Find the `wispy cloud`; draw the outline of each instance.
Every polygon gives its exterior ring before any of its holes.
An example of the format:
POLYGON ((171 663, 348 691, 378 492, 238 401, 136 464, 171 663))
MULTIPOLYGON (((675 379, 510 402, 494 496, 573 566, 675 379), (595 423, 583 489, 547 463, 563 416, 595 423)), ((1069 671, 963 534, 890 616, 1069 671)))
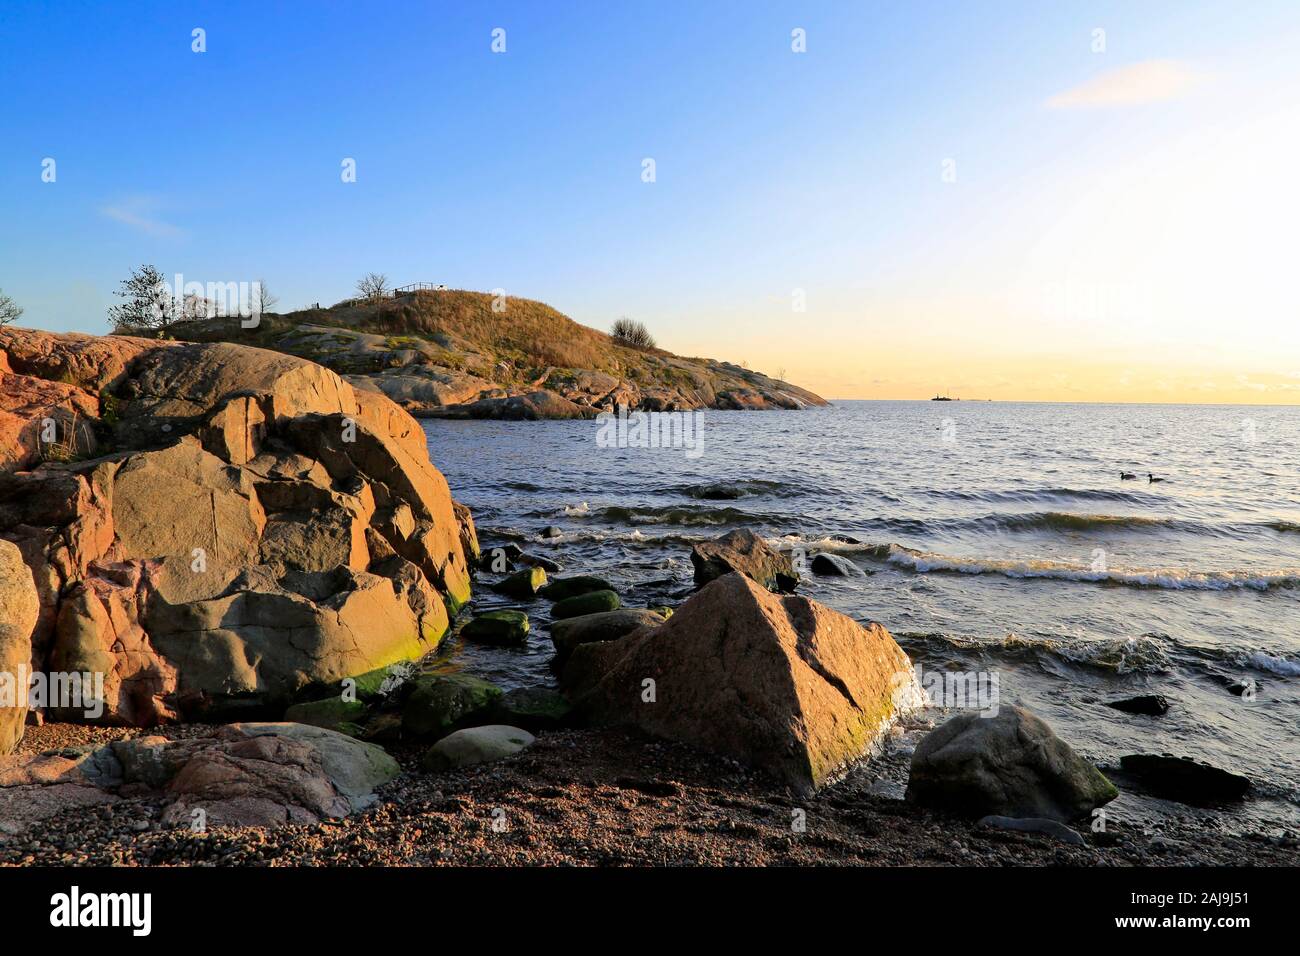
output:
POLYGON ((1140 105, 1172 99, 1188 91, 1200 77, 1187 64, 1174 60, 1149 60, 1104 72, 1081 84, 1049 98, 1046 105, 1053 109, 1103 108, 1140 105))
POLYGON ((183 235, 183 230, 159 218, 158 214, 161 204, 156 198, 145 196, 133 196, 100 208, 101 214, 108 218, 153 236, 168 238, 175 238, 183 235))

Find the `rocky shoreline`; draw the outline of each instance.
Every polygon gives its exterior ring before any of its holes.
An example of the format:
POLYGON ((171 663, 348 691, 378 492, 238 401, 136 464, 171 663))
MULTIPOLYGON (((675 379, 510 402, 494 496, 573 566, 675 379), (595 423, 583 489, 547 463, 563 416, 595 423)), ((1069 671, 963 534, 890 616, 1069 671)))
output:
MULTIPOLYGON (((0 863, 774 864, 1071 864, 1295 862, 1295 835, 1230 836, 1192 818, 1163 835, 1131 830, 1104 811, 1120 790, 1034 714, 1013 705, 959 713, 936 728, 914 718, 925 698, 909 659, 885 627, 861 623, 796 593, 803 570, 746 528, 693 545, 694 591, 677 607, 626 607, 610 583, 587 574, 564 575, 514 546, 481 549, 469 510, 455 502, 412 417, 380 394, 355 390, 333 372, 300 358, 238 346, 0 331, 0 428, 7 445, 0 490, 0 863), (530 607, 548 601, 556 686, 503 689, 464 670, 415 668, 454 630, 462 641, 513 647, 528 641, 530 607), (472 588, 491 588, 516 606, 474 613, 472 588), (14 695, 34 675, 51 696, 14 695)), ((1186 804, 1247 799, 1246 778, 1168 755, 1125 756, 1123 773, 1186 804)), ((813 556, 813 573, 843 573, 813 556)))

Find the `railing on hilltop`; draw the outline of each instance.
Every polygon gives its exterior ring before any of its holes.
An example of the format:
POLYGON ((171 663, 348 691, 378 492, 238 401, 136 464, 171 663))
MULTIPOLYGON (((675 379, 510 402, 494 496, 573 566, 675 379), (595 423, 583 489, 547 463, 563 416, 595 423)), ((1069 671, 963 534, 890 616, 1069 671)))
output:
POLYGON ((409 296, 421 291, 447 291, 448 287, 444 284, 439 284, 424 282, 410 284, 380 293, 376 295, 360 296, 341 301, 338 305, 343 306, 354 306, 361 303, 386 298, 397 298, 409 296))
POLYGON ((446 291, 448 287, 444 284, 439 284, 424 282, 418 282, 396 288, 392 292, 392 296, 395 297, 409 295, 418 291, 446 291))

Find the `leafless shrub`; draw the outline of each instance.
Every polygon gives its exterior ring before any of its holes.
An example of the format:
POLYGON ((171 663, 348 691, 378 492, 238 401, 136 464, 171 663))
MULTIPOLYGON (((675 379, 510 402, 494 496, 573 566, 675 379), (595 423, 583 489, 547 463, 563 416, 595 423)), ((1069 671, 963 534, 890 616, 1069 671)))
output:
POLYGON ((646 350, 655 348, 656 344, 655 339, 643 323, 626 317, 621 317, 612 324, 610 334, 618 343, 635 349, 646 350))

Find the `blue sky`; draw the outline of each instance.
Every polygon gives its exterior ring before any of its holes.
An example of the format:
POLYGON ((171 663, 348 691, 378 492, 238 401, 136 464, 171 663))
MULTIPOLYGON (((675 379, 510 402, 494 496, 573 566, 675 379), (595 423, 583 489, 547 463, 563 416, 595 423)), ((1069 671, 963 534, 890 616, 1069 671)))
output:
MULTIPOLYGON (((24 325, 101 332, 116 283, 142 261, 198 281, 266 280, 285 308, 345 298, 363 272, 538 298, 597 328, 624 314, 647 321, 666 347, 778 369, 829 394, 903 397, 940 385, 1000 394, 1025 382, 1032 360, 1087 344, 1115 390, 1132 358, 1134 318, 1113 300, 1132 298, 1147 360, 1166 359, 1175 340, 1188 370, 1175 389, 1216 372, 1215 315, 1187 318, 1185 304, 1230 297, 1273 252, 1232 259, 1243 275, 1206 294, 1172 288, 1181 269, 1203 269, 1172 206, 1191 183, 1224 198, 1210 233, 1261 226, 1233 218, 1244 203, 1266 218, 1295 208, 1295 174, 1261 198, 1258 180, 1289 169, 1277 117, 1294 117, 1300 4, 1259 2, 1240 14, 1222 3, 691 3, 131 4, 129 14, 106 4, 6 2, 1 9, 0 287, 26 307, 24 325), (1067 273, 1086 299, 1112 302, 1091 315, 1037 316, 1042 290, 1067 273), (1152 184, 1127 182, 1138 196, 1159 195, 1168 155, 1180 190, 1138 222, 1117 183, 1149 166, 1152 184), (1135 277, 1106 249, 1137 240, 1179 250, 1135 277), (1241 151, 1183 169, 1188 143, 1241 142, 1241 151), (791 52, 793 28, 807 30, 807 53, 791 52), (356 159, 357 183, 340 182, 343 159, 356 159), (505 28, 507 53, 493 54, 491 31, 505 28), (206 53, 191 51, 193 28, 206 30, 206 53), (656 160, 656 182, 641 182, 643 158, 656 160), (57 181, 41 182, 44 158, 57 161, 57 181), (803 290, 807 312, 791 312, 792 290, 803 290), (1093 52, 1096 28, 1105 29, 1106 51, 1093 52), (944 160, 953 160, 956 182, 941 178, 944 160)), ((1222 372, 1285 385, 1300 353, 1278 365, 1275 347, 1222 372)), ((1092 387, 1103 371, 1081 369, 1043 390, 1092 387)))

